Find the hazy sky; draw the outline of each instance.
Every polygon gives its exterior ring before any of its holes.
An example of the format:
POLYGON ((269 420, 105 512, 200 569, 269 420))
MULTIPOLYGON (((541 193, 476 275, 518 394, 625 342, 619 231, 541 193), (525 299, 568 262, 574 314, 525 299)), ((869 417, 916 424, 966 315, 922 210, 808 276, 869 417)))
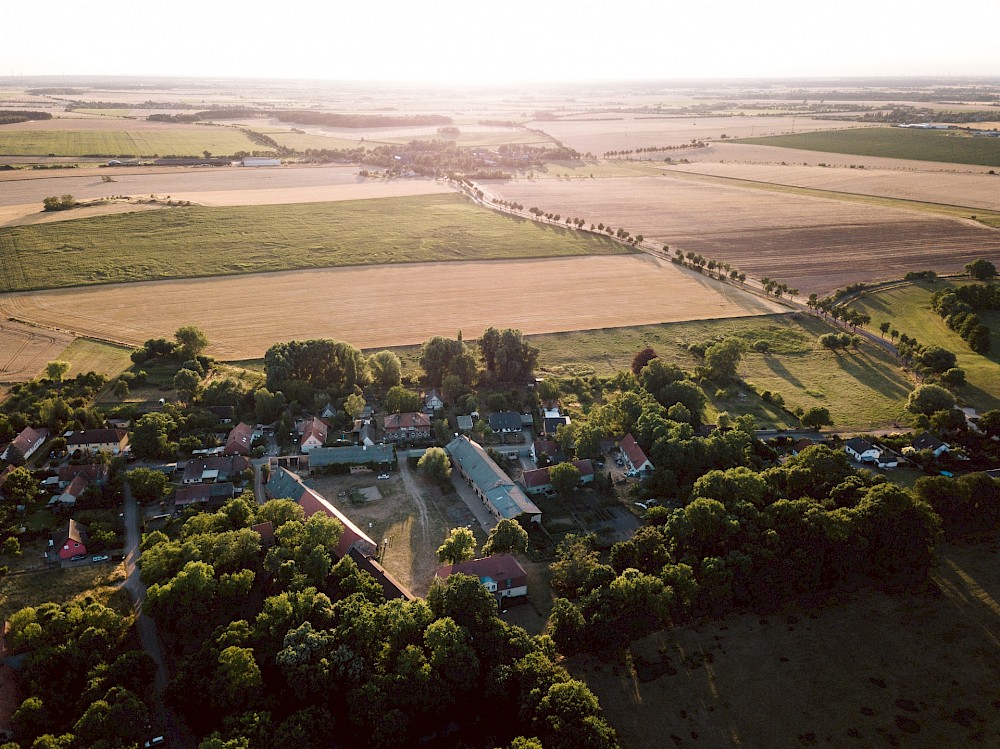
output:
POLYGON ((602 0, 498 0, 374 0, 367 2, 320 1, 148 0, 50 0, 34 4, 0 0, 0 74, 83 74, 189 75, 488 83, 601 79, 895 75, 1000 75, 1000 0, 909 0, 836 0, 830 3, 807 0, 602 0))

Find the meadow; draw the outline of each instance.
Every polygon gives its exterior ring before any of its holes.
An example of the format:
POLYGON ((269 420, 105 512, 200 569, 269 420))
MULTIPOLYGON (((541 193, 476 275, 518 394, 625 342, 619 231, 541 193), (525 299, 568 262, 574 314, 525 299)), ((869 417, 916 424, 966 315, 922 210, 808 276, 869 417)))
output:
POLYGON ((12 291, 173 278, 215 276, 295 269, 440 261, 627 254, 632 251, 612 240, 505 216, 480 208, 459 195, 448 194, 325 203, 238 207, 177 207, 165 210, 97 217, 49 224, 0 229, 0 260, 4 260, 3 291, 12 291))
MULTIPOLYGON (((229 155, 237 152, 260 150, 246 135, 236 129, 203 127, 195 129, 132 129, 125 123, 120 123, 121 130, 0 130, 0 155, 25 156, 76 156, 131 157, 202 156, 204 151, 219 155, 229 155)), ((81 121, 78 126, 85 127, 87 123, 81 121)))
POLYGON ((78 374, 93 371, 111 379, 132 366, 131 356, 132 348, 125 347, 84 338, 77 338, 60 354, 59 358, 70 363, 70 368, 66 377, 73 377, 78 374))
POLYGON ((845 154, 992 166, 1000 166, 1000 138, 974 137, 952 131, 932 131, 901 128, 880 127, 870 128, 788 134, 762 138, 743 138, 737 142, 845 154))
POLYGON ((930 298, 935 291, 952 286, 949 282, 940 281, 933 283, 909 284, 863 295, 849 305, 872 316, 873 328, 883 321, 889 321, 893 328, 914 338, 924 345, 937 345, 954 352, 957 357, 957 366, 965 370, 967 384, 958 391, 960 405, 972 406, 979 411, 1000 408, 1000 312, 981 313, 980 318, 990 327, 993 334, 993 349, 985 356, 974 353, 959 335, 947 328, 943 320, 931 309, 930 298))

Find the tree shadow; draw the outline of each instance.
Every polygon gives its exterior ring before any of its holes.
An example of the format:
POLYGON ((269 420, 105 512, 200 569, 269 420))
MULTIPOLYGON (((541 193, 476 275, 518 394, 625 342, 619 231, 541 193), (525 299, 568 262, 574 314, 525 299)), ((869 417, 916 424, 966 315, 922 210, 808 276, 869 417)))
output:
POLYGON ((884 364, 874 363, 864 355, 855 353, 848 355, 838 355, 837 360, 838 366, 853 378, 885 396, 895 400, 902 400, 906 398, 910 391, 909 387, 898 381, 894 381, 883 373, 884 364))
POLYGON ((765 363, 775 375, 783 379, 796 387, 804 389, 805 385, 794 375, 791 373, 779 359, 773 356, 766 355, 763 357, 765 363))

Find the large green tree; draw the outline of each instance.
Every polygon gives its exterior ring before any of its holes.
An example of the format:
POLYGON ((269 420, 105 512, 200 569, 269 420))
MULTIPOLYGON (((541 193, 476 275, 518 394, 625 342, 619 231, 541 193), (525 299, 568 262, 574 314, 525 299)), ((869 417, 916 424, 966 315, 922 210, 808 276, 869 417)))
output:
POLYGON ((418 461, 417 466, 418 470, 430 479, 442 485, 448 482, 451 474, 451 465, 450 460, 445 450, 440 447, 432 447, 427 449, 418 461))
POLYGON ((515 382, 522 381, 531 375, 537 362, 539 350, 525 340, 521 331, 509 328, 500 330, 489 326, 479 341, 479 346, 487 371, 492 373, 499 382, 515 382))
POLYGON ((156 502, 163 498, 169 483, 167 476, 163 472, 143 467, 139 467, 127 472, 126 478, 136 499, 142 502, 156 502))
POLYGON ((337 400, 354 391, 355 386, 365 384, 367 373, 365 357, 358 349, 347 343, 325 339, 314 339, 305 341, 292 341, 274 344, 265 352, 264 361, 267 388, 272 392, 280 390, 288 392, 288 387, 294 383, 307 386, 313 393, 320 391, 327 393, 337 400))
POLYGON ((437 553, 439 561, 445 564, 455 564, 470 560, 474 557, 477 546, 476 540, 471 530, 467 528, 454 528, 442 545, 438 548, 437 553))
POLYGON ((907 402, 907 410, 916 414, 930 415, 938 411, 949 410, 955 406, 955 397, 947 390, 937 385, 927 384, 919 386, 910 393, 907 402))
POLYGON ((517 552, 522 553, 526 552, 529 539, 527 531, 515 520, 505 518, 499 521, 497 525, 492 529, 482 550, 483 556, 490 556, 496 554, 517 552))
POLYGON ((202 354, 207 347, 209 342, 207 336, 201 329, 194 326, 184 326, 175 331, 175 338, 177 342, 180 354, 182 359, 191 359, 202 354))
POLYGON ((426 374, 428 382, 432 387, 440 387, 444 378, 449 375, 456 375, 464 385, 470 385, 474 382, 478 369, 475 357, 461 339, 448 339, 439 335, 425 341, 421 348, 420 363, 426 374))
POLYGON ((387 389, 401 383, 401 362, 397 354, 388 350, 382 350, 371 355, 368 359, 368 366, 374 383, 378 388, 387 389))
POLYGON ((173 456, 176 452, 176 443, 171 442, 170 438, 171 434, 176 427, 176 423, 167 414, 159 412, 151 412, 142 416, 136 423, 131 436, 131 445, 132 451, 138 458, 147 459, 168 458, 173 456))

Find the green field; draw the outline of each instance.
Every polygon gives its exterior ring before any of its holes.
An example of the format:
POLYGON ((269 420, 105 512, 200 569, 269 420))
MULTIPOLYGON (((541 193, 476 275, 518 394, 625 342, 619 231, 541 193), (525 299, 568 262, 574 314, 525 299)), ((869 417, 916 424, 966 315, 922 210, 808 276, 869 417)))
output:
POLYGON ((631 250, 611 240, 498 214, 455 194, 288 205, 209 208, 194 206, 0 229, 0 290, 12 291, 186 277, 199 277, 311 268, 414 262, 525 258, 627 253, 631 250))
POLYGON ((912 284, 865 295, 850 305, 871 315, 873 329, 884 321, 889 321, 895 329, 917 339, 921 344, 941 346, 957 354, 957 366, 965 370, 968 384, 958 392, 960 405, 968 405, 980 411, 1000 408, 1000 312, 981 313, 980 317, 993 331, 993 350, 986 356, 975 354, 956 333, 947 328, 943 320, 930 308, 930 298, 934 291, 954 285, 943 281, 933 283, 912 284))
POLYGON ((78 374, 93 371, 112 378, 132 366, 132 362, 130 358, 131 349, 116 345, 83 338, 77 338, 60 355, 60 359, 71 364, 67 377, 73 377, 78 374))
POLYGON ((1000 166, 1000 138, 975 137, 952 131, 932 131, 882 127, 825 131, 755 138, 738 139, 732 142, 756 144, 843 154, 991 166, 1000 166))
MULTIPOLYGON (((0 580, 0 620, 5 620, 16 611, 28 606, 36 606, 50 601, 62 604, 80 597, 85 594, 90 595, 96 600, 111 606, 121 613, 128 612, 128 595, 119 585, 124 578, 123 564, 88 564, 83 566, 64 569, 57 568, 9 575, 0 580)), ((24 553, 36 554, 36 549, 32 547, 24 553)))
MULTIPOLYGON (((531 336, 532 343, 540 349, 539 363, 540 377, 548 373, 558 376, 609 375, 629 368, 633 354, 648 345, 664 357, 690 370, 700 362, 685 349, 685 345, 735 336, 750 345, 757 341, 767 341, 769 353, 747 352, 740 367, 740 376, 760 389, 780 393, 787 408, 820 406, 829 408, 837 429, 873 428, 905 419, 904 405, 912 384, 887 352, 864 343, 859 350, 835 353, 817 347, 816 338, 832 329, 817 318, 797 313, 747 318, 679 323, 531 336)), ((724 410, 734 415, 751 412, 761 427, 794 425, 794 418, 750 394, 745 398, 720 398, 712 394, 712 410, 724 410)))
POLYGON ((205 126, 196 130, 61 131, 57 130, 45 131, 14 130, 0 131, 0 155, 17 156, 48 156, 148 157, 185 156, 201 157, 204 151, 219 155, 229 155, 241 151, 252 151, 261 149, 237 129, 205 126))

